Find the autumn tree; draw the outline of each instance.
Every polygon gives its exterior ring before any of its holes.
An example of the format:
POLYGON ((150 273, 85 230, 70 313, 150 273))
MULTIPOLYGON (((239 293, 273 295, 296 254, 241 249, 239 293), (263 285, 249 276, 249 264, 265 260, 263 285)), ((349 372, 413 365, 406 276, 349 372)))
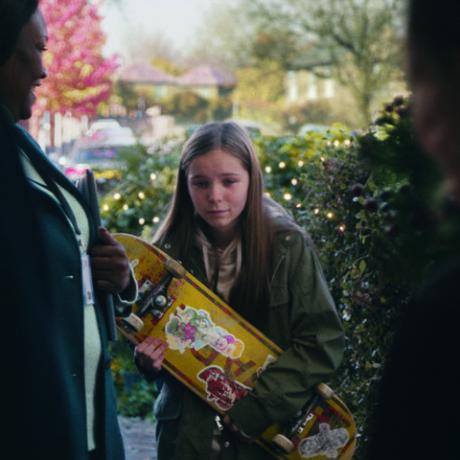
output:
POLYGON ((332 77, 345 87, 353 97, 360 113, 361 123, 365 126, 370 120, 375 100, 390 81, 400 79, 402 73, 401 56, 403 1, 398 0, 255 0, 251 4, 253 16, 257 22, 257 32, 252 43, 252 55, 259 60, 275 60, 288 70, 299 70, 305 68, 312 68, 312 64, 318 63, 327 65, 331 72, 326 77, 332 77))
POLYGON ((238 69, 234 72, 238 83, 234 93, 234 113, 238 118, 259 120, 269 124, 278 119, 283 106, 285 72, 279 64, 273 61, 261 63, 259 66, 251 66, 238 69))
MULTIPOLYGON (((38 116, 48 110, 51 114, 69 112, 75 115, 94 115, 97 111, 100 104, 108 99, 112 90, 112 76, 118 65, 116 55, 108 58, 103 56, 103 47, 106 38, 101 27, 101 17, 99 13, 97 4, 88 0, 69 0, 65 2, 58 0, 42 0, 40 6, 47 23, 49 36, 48 49, 45 59, 49 77, 43 81, 37 104, 38 116)), ((53 144, 53 128, 51 143, 53 144)))
POLYGON ((204 63, 229 70, 234 74, 238 83, 233 94, 233 113, 234 117, 253 119, 268 123, 272 123, 277 119, 282 107, 282 99, 284 95, 284 85, 285 71, 282 64, 273 59, 262 62, 255 57, 252 52, 254 42, 256 38, 256 19, 252 14, 250 2, 237 1, 218 4, 210 10, 204 18, 188 57, 189 62, 193 64, 204 63))
POLYGON ((254 18, 250 16, 249 3, 242 0, 231 2, 216 3, 204 16, 188 54, 186 60, 190 66, 206 64, 223 68, 233 72, 238 68, 251 66, 252 62, 251 49, 251 44, 254 38, 255 26, 254 18))
POLYGON ((239 0, 227 5, 220 5, 205 19, 195 52, 195 58, 219 62, 231 66, 233 70, 240 68, 264 69, 276 63, 284 71, 308 70, 321 78, 333 78, 351 96, 358 115, 356 123, 366 127, 374 110, 392 89, 388 83, 402 82, 402 29, 404 0, 254 0, 250 2, 239 0))

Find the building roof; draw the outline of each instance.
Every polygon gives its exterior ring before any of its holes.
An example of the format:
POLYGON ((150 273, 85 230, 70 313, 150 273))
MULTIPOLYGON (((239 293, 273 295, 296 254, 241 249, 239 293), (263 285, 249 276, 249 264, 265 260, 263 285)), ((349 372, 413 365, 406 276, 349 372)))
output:
POLYGON ((297 53, 294 59, 291 60, 290 65, 290 70, 311 70, 319 67, 324 68, 330 67, 333 63, 331 57, 327 51, 319 47, 309 44, 303 47, 302 52, 297 53))
POLYGON ((122 68, 120 74, 119 79, 125 81, 135 83, 151 83, 158 84, 163 83, 174 84, 175 82, 175 78, 160 70, 150 65, 145 63, 137 63, 128 65, 122 68))
POLYGON ((236 86, 236 79, 231 74, 210 66, 203 66, 205 65, 193 68, 181 76, 176 79, 178 84, 186 86, 236 86))

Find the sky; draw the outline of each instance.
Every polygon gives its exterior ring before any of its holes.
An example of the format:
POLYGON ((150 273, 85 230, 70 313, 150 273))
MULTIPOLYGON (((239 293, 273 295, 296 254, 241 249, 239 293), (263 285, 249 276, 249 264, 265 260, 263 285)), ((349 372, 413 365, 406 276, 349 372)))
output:
POLYGON ((138 32, 142 31, 147 35, 161 35, 170 40, 173 45, 179 49, 187 48, 192 41, 194 33, 201 24, 203 18, 212 7, 229 0, 105 0, 101 9, 103 19, 102 26, 107 35, 107 43, 104 51, 108 54, 119 53, 125 60, 129 60, 129 48, 127 44, 134 36, 133 31, 138 32))

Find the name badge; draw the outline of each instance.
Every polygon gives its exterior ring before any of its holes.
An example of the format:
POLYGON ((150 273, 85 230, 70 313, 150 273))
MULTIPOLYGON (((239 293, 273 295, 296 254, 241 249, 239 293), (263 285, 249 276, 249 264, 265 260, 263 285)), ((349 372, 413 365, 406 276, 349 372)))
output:
POLYGON ((86 253, 81 255, 82 275, 83 293, 83 297, 85 305, 94 305, 94 293, 92 279, 92 274, 91 270, 90 259, 86 253))

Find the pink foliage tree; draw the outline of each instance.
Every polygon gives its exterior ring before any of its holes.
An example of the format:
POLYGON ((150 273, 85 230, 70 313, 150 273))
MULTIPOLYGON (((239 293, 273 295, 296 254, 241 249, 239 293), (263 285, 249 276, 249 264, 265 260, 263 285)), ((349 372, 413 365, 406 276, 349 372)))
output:
POLYGON ((101 17, 98 11, 98 5, 92 0, 41 0, 40 6, 47 23, 49 39, 45 61, 48 72, 48 78, 44 80, 40 89, 35 110, 38 116, 49 110, 50 114, 61 113, 70 113, 75 116, 87 115, 91 116, 95 114, 100 103, 108 100, 112 90, 112 76, 118 65, 118 57, 114 55, 107 58, 103 56, 102 51, 106 38, 101 26, 101 17))

